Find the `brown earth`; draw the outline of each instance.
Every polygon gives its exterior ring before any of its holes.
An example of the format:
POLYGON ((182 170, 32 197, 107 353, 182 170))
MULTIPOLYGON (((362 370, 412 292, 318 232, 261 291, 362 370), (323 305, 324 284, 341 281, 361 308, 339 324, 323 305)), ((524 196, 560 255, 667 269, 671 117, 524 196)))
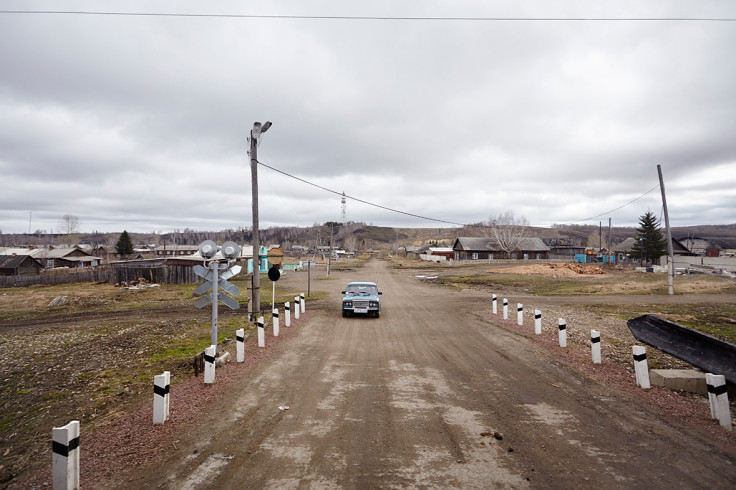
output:
POLYGON ((572 277, 582 275, 602 275, 608 273, 600 267, 593 265, 586 265, 566 263, 546 263, 542 264, 536 264, 523 266, 503 268, 495 268, 487 270, 487 272, 509 274, 535 274, 558 277, 572 277))
MULTIPOLYGON (((544 334, 538 337, 528 328, 490 313, 489 291, 473 288, 457 290, 434 286, 410 271, 388 270, 383 262, 371 262, 363 270, 334 272, 329 280, 312 280, 312 290, 326 293, 325 299, 309 302, 307 315, 275 339, 269 334, 266 350, 257 349, 250 338, 246 365, 230 364, 218 371, 216 384, 208 388, 181 368, 174 376, 184 380, 172 387, 172 419, 163 427, 151 426, 150 393, 122 393, 118 416, 103 410, 105 421, 98 422, 82 409, 82 486, 92 488, 200 488, 215 486, 227 488, 366 487, 595 487, 668 486, 731 488, 736 482, 734 433, 725 432, 710 418, 708 406, 701 397, 679 395, 657 388, 645 391, 636 388, 630 366, 631 342, 624 322, 551 303, 547 298, 525 297, 525 323, 530 326, 535 302, 544 308, 544 334), (339 292, 348 280, 376 280, 382 290, 383 313, 379 319, 342 318, 339 313, 339 292), (596 367, 589 362, 588 338, 591 327, 602 331, 604 363, 596 367), (556 318, 568 319, 569 348, 556 346, 556 318)), ((44 326, 42 320, 28 328, 4 325, 0 347, 4 362, 32 335, 51 340, 67 321, 84 346, 73 354, 83 357, 90 350, 105 352, 98 369, 107 369, 111 358, 133 362, 144 344, 136 340, 158 323, 173 335, 197 313, 190 307, 120 318, 123 334, 94 333, 94 318, 72 317, 44 326)), ((48 481, 48 433, 44 427, 32 441, 38 448, 13 486, 19 488, 48 481)), ((65 368, 58 351, 52 365, 36 356, 38 370, 65 368)), ((96 391, 76 379, 68 389, 81 391, 79 402, 96 391)), ((283 287, 298 287, 305 282, 303 273, 286 277, 283 287)), ((57 426, 80 414, 72 410, 51 416, 57 426)), ((652 361, 675 367, 672 358, 652 356, 652 361)), ((521 300, 510 291, 498 290, 513 303, 521 300)), ((53 346, 30 345, 31 349, 52 353, 53 346)), ((64 376, 45 388, 64 386, 64 376)), ((17 438, 22 431, 12 422, 17 438)))

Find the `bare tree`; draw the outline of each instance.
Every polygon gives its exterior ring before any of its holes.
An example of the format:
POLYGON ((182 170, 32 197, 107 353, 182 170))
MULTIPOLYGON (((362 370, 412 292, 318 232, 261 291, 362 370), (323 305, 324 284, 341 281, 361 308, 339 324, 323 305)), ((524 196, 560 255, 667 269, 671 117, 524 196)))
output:
POLYGON ((522 216, 516 217, 513 211, 509 210, 496 216, 490 216, 489 221, 490 235, 497 243, 499 247, 508 255, 520 249, 523 241, 529 234, 529 224, 527 219, 522 216))
POLYGON ((69 214, 65 214, 60 220, 58 224, 58 228, 60 233, 68 235, 71 235, 79 232, 79 220, 78 216, 69 214))
POLYGON ((356 236, 351 234, 344 237, 343 241, 343 245, 347 251, 353 252, 357 251, 358 241, 357 237, 356 236))

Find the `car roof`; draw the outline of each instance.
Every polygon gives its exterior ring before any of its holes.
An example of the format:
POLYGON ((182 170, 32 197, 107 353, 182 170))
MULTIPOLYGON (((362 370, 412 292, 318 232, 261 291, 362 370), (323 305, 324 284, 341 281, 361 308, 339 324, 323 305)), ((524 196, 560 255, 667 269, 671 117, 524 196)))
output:
POLYGON ((349 282, 348 286, 353 285, 369 285, 376 286, 376 283, 374 282, 360 281, 349 282))

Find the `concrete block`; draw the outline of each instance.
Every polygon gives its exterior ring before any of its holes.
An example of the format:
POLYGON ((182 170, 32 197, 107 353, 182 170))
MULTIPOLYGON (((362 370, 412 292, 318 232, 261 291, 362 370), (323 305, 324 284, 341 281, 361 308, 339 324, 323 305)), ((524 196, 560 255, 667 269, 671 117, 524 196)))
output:
POLYGON ((669 370, 663 369, 653 369, 649 371, 651 384, 674 390, 682 390, 703 395, 707 395, 707 387, 705 373, 696 370, 680 369, 673 369, 669 370))

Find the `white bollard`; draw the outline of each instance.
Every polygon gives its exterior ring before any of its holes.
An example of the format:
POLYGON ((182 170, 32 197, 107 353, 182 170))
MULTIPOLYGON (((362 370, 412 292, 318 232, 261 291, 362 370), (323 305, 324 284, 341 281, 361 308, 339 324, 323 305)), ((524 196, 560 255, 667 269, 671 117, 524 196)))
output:
POLYGON ((290 304, 291 303, 287 302, 285 304, 285 327, 289 327, 291 323, 291 319, 290 304))
POLYGON ((542 333, 541 326, 541 310, 535 310, 535 334, 539 335, 540 334, 542 333))
POLYGON ((79 457, 80 452, 79 448, 80 422, 75 420, 62 427, 52 429, 52 469, 53 489, 79 489, 79 472, 80 468, 79 457))
POLYGON ((262 348, 265 347, 265 334, 264 317, 258 317, 257 321, 258 341, 258 347, 262 348))
POLYGON ((591 330, 591 343, 592 357, 593 363, 598 364, 602 363, 601 354, 601 343, 600 332, 595 330, 591 330))
POLYGON ((523 306, 521 303, 517 303, 517 323, 519 326, 523 326, 523 306))
POLYGON ((279 314, 278 309, 274 309, 272 313, 273 317, 273 333, 276 338, 279 334, 279 314))
POLYGON ((633 355, 635 366, 637 385, 644 389, 648 389, 651 387, 650 383, 647 359, 646 358, 646 349, 642 346, 632 346, 633 355))
POLYGON ((210 384, 214 383, 215 379, 215 358, 217 349, 216 345, 212 345, 204 350, 204 384, 210 384))
POLYGON ((168 406, 170 386, 170 372, 166 371, 163 374, 154 376, 154 392, 153 415, 153 424, 163 424, 168 418, 169 413, 168 406))
POLYGON ((508 301, 505 297, 503 300, 503 319, 506 320, 508 319, 508 301))
POLYGON ((236 362, 240 363, 244 362, 244 339, 245 341, 244 333, 244 329, 239 329, 235 331, 236 339, 236 362))
POLYGON ((296 297, 295 298, 295 308, 294 312, 295 314, 295 318, 297 321, 300 317, 300 297, 298 296, 296 297))
POLYGON ((728 430, 732 430, 731 416, 728 399, 728 394, 726 390, 726 381, 724 375, 716 375, 709 373, 705 376, 707 385, 712 417, 718 420, 721 426, 728 430))
POLYGON ((558 321, 559 339, 559 343, 560 347, 566 347, 567 343, 566 324, 565 320, 563 318, 559 318, 558 321))
POLYGON ((495 316, 497 313, 497 296, 498 295, 494 294, 492 296, 492 312, 495 316))
POLYGON ((303 293, 300 294, 300 299, 301 313, 305 313, 305 305, 306 307, 305 294, 303 293))

